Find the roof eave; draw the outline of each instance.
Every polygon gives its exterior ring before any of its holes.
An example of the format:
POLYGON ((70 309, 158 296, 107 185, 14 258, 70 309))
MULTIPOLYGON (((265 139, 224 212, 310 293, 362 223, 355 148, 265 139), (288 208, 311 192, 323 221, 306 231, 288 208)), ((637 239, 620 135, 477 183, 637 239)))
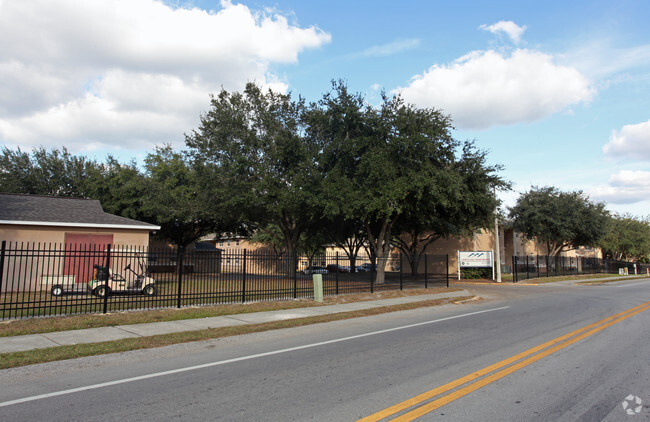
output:
POLYGON ((34 221, 4 220, 0 220, 0 224, 13 225, 49 226, 58 227, 90 228, 119 229, 142 230, 154 231, 155 230, 160 230, 161 227, 156 225, 133 225, 111 224, 83 223, 50 222, 34 221))

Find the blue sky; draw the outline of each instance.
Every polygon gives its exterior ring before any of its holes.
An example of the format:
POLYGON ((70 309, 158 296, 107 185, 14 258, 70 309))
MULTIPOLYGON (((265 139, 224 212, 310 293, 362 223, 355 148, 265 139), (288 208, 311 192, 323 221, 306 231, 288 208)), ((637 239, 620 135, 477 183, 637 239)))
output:
POLYGON ((488 149, 491 162, 504 164, 503 177, 513 182, 515 191, 501 195, 507 206, 513 204, 517 196, 534 185, 584 191, 594 200, 605 201, 613 212, 649 216, 650 193, 650 33, 647 22, 650 4, 644 1, 573 1, 569 2, 475 1, 213 1, 96 0, 83 2, 71 0, 0 0, 0 37, 13 42, 0 44, 0 143, 22 149, 67 146, 72 152, 102 158, 109 152, 123 160, 143 158, 156 144, 169 143, 182 149, 185 134, 197 126, 200 113, 209 107, 209 95, 221 89, 238 90, 249 80, 316 101, 328 90, 332 79, 344 79, 353 91, 362 92, 370 104, 378 102, 380 90, 402 94, 406 100, 422 107, 436 107, 452 115, 458 140, 475 139, 479 148, 488 149))

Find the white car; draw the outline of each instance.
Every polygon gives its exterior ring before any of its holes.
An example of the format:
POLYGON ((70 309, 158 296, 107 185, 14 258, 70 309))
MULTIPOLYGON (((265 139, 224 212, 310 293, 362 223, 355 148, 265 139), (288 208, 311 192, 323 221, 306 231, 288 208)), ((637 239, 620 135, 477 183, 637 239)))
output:
POLYGON ((312 266, 314 267, 309 267, 303 270, 303 274, 307 275, 312 274, 328 274, 329 272, 326 268, 318 266, 312 266))

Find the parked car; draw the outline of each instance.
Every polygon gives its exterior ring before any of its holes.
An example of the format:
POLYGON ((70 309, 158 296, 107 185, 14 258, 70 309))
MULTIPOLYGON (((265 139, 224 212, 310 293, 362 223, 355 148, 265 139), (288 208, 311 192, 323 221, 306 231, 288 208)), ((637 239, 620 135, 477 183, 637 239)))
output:
POLYGON ((377 268, 376 263, 373 268, 373 264, 369 263, 363 263, 361 267, 365 269, 362 271, 369 272, 374 268, 375 272, 377 268))
POLYGON ((327 274, 329 273, 328 269, 323 267, 317 266, 314 266, 306 268, 302 271, 304 275, 314 274, 327 274))
POLYGON ((333 272, 346 273, 350 272, 348 271, 350 270, 343 266, 334 264, 330 264, 325 268, 329 271, 327 272, 333 272))

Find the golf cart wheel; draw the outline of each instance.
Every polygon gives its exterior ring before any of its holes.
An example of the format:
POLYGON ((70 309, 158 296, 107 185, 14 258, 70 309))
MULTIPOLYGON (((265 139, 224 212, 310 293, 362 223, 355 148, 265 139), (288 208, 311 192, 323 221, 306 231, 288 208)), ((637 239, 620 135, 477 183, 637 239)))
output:
POLYGON ((63 295, 64 291, 63 287, 60 285, 55 285, 51 288, 51 292, 52 296, 58 297, 63 295))
POLYGON ((98 286, 94 291, 95 295, 99 297, 103 297, 109 294, 110 294, 110 289, 109 289, 105 286, 98 286))
POLYGON ((156 286, 152 284, 147 284, 142 291, 144 295, 148 296, 152 296, 156 295, 157 291, 156 286))

